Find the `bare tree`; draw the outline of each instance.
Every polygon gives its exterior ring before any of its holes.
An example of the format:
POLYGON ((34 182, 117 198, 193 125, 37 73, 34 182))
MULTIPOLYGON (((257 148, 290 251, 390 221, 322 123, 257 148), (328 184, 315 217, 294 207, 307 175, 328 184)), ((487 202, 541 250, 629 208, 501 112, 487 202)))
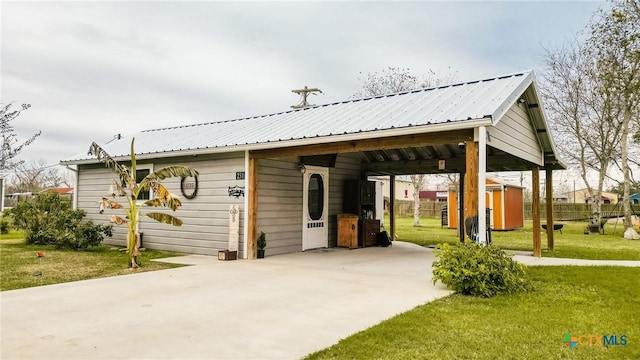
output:
POLYGON ((623 199, 625 236, 638 238, 638 234, 631 228, 630 190, 631 184, 629 161, 629 141, 633 130, 640 122, 638 106, 640 102, 640 3, 636 0, 612 0, 611 10, 602 10, 590 25, 590 36, 585 47, 585 51, 593 63, 593 75, 602 86, 598 90, 607 94, 611 93, 611 106, 616 108, 621 126, 620 144, 621 168, 623 175, 623 199))
POLYGON ((601 192, 621 135, 622 123, 619 118, 619 108, 615 106, 615 94, 605 88, 595 75, 593 64, 580 42, 576 41, 566 47, 558 50, 547 50, 545 56, 547 71, 543 77, 541 92, 546 104, 552 127, 561 139, 558 146, 571 165, 579 169, 582 178, 588 189, 593 220, 596 224, 600 224, 601 208, 601 192), (595 188, 590 185, 588 174, 593 170, 598 172, 598 182, 595 188))
MULTIPOLYGON (((434 71, 429 69, 425 75, 420 78, 412 74, 409 69, 388 67, 380 73, 376 72, 367 74, 367 76, 358 78, 362 84, 362 89, 353 95, 354 98, 373 96, 396 93, 421 88, 427 88, 437 86, 444 81, 452 81, 456 75, 453 72, 443 77, 437 77, 434 71)), ((414 226, 420 226, 420 202, 419 193, 424 183, 424 174, 410 175, 414 191, 414 226)))
POLYGON ((15 166, 14 172, 7 192, 18 193, 22 193, 31 192, 36 193, 47 188, 61 186, 65 180, 60 174, 58 170, 55 166, 48 166, 44 158, 37 161, 32 161, 26 164, 23 161, 15 166))
POLYGON ((12 103, 7 104, 0 104, 0 134, 1 138, 0 159, 0 173, 4 173, 8 170, 11 170, 23 162, 19 161, 17 162, 13 160, 23 149, 26 146, 30 145, 41 133, 40 131, 30 137, 25 141, 21 143, 18 139, 14 129, 10 122, 18 117, 22 111, 29 109, 32 105, 28 104, 22 104, 20 110, 11 110, 12 103))

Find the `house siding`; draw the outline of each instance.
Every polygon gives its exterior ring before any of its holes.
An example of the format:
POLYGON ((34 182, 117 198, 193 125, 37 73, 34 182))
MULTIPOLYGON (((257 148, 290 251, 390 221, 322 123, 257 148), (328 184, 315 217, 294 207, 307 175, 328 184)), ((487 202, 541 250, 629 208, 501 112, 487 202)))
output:
POLYGON ((487 127, 489 138, 486 144, 538 165, 544 165, 544 160, 543 151, 538 141, 537 135, 525 110, 518 104, 514 104, 498 122, 495 126, 487 127))
POLYGON ((301 251, 302 241, 302 175, 297 166, 297 157, 290 158, 262 159, 258 161, 258 196, 257 229, 259 234, 262 230, 266 235, 267 244, 266 252, 268 256, 301 251))
MULTIPOLYGON (((244 171, 244 152, 217 155, 158 159, 151 162, 139 161, 138 166, 153 164, 154 170, 171 165, 186 165, 199 171, 197 196, 193 199, 186 199, 181 193, 180 178, 170 178, 162 181, 169 191, 180 196, 183 205, 174 215, 183 220, 183 225, 179 227, 158 223, 142 215, 139 230, 143 235, 143 244, 144 248, 207 255, 215 255, 220 250, 228 248, 229 206, 238 205, 240 212, 240 224, 244 218, 244 198, 229 197, 228 188, 232 186, 244 186, 244 180, 235 180, 235 173, 244 171)), ((115 174, 101 164, 80 165, 78 177, 78 208, 87 211, 88 218, 98 223, 108 223, 108 218, 114 214, 122 216, 124 212, 117 210, 106 210, 103 215, 98 213, 99 200, 104 196, 115 178, 115 174)), ((126 246, 126 225, 114 226, 114 236, 105 240, 106 244, 126 246)), ((240 257, 242 255, 244 230, 241 225, 239 240, 240 257)), ((172 211, 158 208, 154 211, 171 213, 172 211)))
MULTIPOLYGON (((299 158, 295 157, 272 159, 262 159, 258 161, 258 207, 257 232, 264 231, 267 237, 267 245, 266 252, 268 256, 302 251, 303 189, 303 177, 298 167, 299 158)), ((356 154, 338 154, 335 167, 329 169, 329 200, 328 247, 335 247, 337 243, 337 214, 342 212, 342 195, 344 179, 358 179, 361 173, 361 156, 356 154)))

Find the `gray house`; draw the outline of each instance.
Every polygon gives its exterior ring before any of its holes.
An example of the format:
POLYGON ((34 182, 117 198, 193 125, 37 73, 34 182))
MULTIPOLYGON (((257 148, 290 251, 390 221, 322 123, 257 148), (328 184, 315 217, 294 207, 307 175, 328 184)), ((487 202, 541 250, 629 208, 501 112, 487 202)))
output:
MULTIPOLYGON (((530 170, 535 177, 540 168, 546 170, 548 180, 553 170, 565 168, 558 159, 537 92, 533 72, 523 72, 489 79, 336 103, 256 117, 143 131, 105 144, 103 148, 118 160, 128 161, 131 138, 135 138, 136 156, 141 173, 171 164, 191 166, 200 172, 198 179, 170 179, 164 183, 172 193, 182 194, 183 206, 177 214, 185 223, 180 227, 158 224, 149 219, 141 222, 140 231, 144 233, 143 244, 147 248, 212 255, 228 247, 230 206, 238 204, 240 224, 239 257, 254 258, 256 234, 264 230, 268 240, 267 254, 272 255, 337 246, 337 214, 343 212, 344 184, 346 180, 366 179, 370 175, 395 175, 419 173, 459 173, 465 178, 464 205, 460 211, 465 218, 478 214, 482 225, 484 202, 485 173, 492 171, 530 170)), ((96 222, 107 222, 109 214, 98 214, 98 200, 107 193, 115 175, 94 158, 82 153, 61 162, 66 165, 75 165, 77 170, 76 204, 96 222)), ((126 230, 117 226, 112 243, 124 246, 126 230)))

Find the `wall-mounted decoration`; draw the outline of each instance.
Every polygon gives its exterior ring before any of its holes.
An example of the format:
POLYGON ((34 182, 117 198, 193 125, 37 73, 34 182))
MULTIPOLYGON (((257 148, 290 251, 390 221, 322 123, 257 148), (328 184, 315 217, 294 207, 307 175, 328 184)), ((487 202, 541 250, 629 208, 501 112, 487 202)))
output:
POLYGON ((236 180, 245 180, 245 172, 243 171, 241 172, 236 172, 236 180))
POLYGON ((180 187, 181 185, 181 191, 184 197, 188 199, 192 199, 196 197, 198 188, 198 178, 196 177, 182 177, 180 187))
POLYGON ((236 186, 238 185, 231 187, 228 187, 228 195, 231 197, 239 198, 240 196, 244 197, 245 195, 245 190, 244 186, 236 186))

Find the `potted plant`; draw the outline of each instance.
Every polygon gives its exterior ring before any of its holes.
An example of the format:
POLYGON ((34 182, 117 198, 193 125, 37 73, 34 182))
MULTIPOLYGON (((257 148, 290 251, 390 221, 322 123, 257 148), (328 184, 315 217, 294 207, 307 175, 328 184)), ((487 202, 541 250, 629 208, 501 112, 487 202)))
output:
POLYGON ((257 258, 264 258, 265 254, 266 242, 266 237, 265 233, 261 231, 261 232, 257 240, 257 244, 258 248, 257 253, 257 258))

